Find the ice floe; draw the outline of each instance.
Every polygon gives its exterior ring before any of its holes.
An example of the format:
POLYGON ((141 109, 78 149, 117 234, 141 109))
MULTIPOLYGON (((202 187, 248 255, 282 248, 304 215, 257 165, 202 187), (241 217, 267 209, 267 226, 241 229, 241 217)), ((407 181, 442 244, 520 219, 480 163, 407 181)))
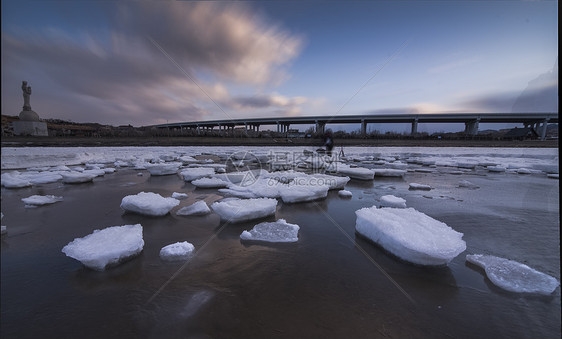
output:
POLYGON ((169 261, 185 260, 189 258, 192 254, 195 248, 194 245, 186 241, 182 242, 178 242, 166 246, 161 249, 159 255, 162 260, 169 261))
POLYGON ((300 228, 299 225, 287 223, 285 219, 280 219, 274 222, 263 222, 255 225, 253 229, 249 231, 243 231, 240 237, 243 240, 247 240, 271 242, 298 242, 298 232, 300 228))
POLYGON ((490 255, 474 254, 465 256, 467 261, 483 268, 487 276, 493 284, 501 288, 512 292, 523 293, 532 293, 548 295, 554 292, 559 285, 558 280, 546 274, 535 270, 524 264, 503 258, 490 255))
POLYGON ((364 180, 374 180, 375 171, 367 168, 359 167, 352 167, 346 164, 340 163, 335 163, 330 169, 331 173, 332 172, 338 173, 349 177, 353 179, 364 180))
POLYGON ((389 177, 402 177, 406 174, 406 170, 400 169, 374 169, 374 175, 376 176, 389 177))
POLYGON ((159 176, 176 174, 182 164, 182 163, 175 162, 173 163, 168 163, 150 164, 146 165, 146 170, 153 176, 159 176))
POLYGON ((166 215, 169 211, 180 203, 180 201, 174 198, 168 197, 166 198, 156 193, 150 192, 141 192, 137 194, 125 196, 122 200, 121 204, 121 208, 128 211, 150 216, 161 216, 166 215))
POLYGON ((211 212, 206 202, 201 200, 202 201, 195 202, 194 204, 182 208, 175 213, 178 215, 186 216, 195 215, 193 216, 205 215, 211 212))
POLYGON ((467 180, 460 180, 458 184, 460 188, 478 189, 479 187, 479 186, 467 180))
POLYGON ((4 173, 1 176, 1 185, 7 188, 19 188, 28 187, 32 185, 30 181, 26 179, 24 179, 20 177, 20 173, 16 171, 12 172, 4 173))
POLYGON ((223 188, 227 187, 229 183, 222 180, 223 179, 217 178, 202 178, 191 181, 191 183, 195 186, 201 188, 223 188))
POLYGON ((493 172, 504 172, 506 171, 506 167, 498 165, 494 166, 488 166, 487 169, 488 171, 493 172))
POLYGON ((291 203, 311 201, 326 198, 330 186, 318 185, 294 185, 290 184, 288 185, 282 185, 279 189, 279 193, 282 200, 286 203, 291 203))
POLYGON ((179 174, 181 178, 185 181, 189 182, 198 179, 212 176, 215 172, 214 168, 196 167, 194 168, 189 168, 182 170, 179 174))
POLYGON ((380 206, 383 207, 402 208, 406 208, 406 200, 402 198, 394 196, 395 195, 385 195, 380 198, 380 206))
POLYGON ((87 267, 95 270, 102 271, 108 267, 116 265, 139 254, 144 247, 143 230, 140 224, 134 225, 115 226, 96 231, 82 238, 77 238, 65 246, 62 250, 66 255, 79 261, 87 267))
POLYGON ((391 253, 405 261, 416 264, 434 266, 445 265, 466 249, 466 243, 462 239, 463 234, 456 231, 444 223, 434 219, 412 208, 383 208, 377 209, 375 205, 369 208, 364 208, 357 211, 356 232, 378 244, 391 253))
POLYGON ((96 177, 96 175, 85 173, 83 173, 74 171, 72 172, 61 173, 62 177, 62 181, 63 183, 74 184, 90 182, 96 177))
POLYGON ((262 218, 275 214, 278 201, 276 199, 266 198, 259 198, 255 199, 242 199, 223 201, 213 203, 211 207, 222 219, 233 223, 262 218))
POLYGON ((338 191, 338 196, 342 197, 343 198, 351 198, 353 194, 352 193, 351 191, 345 190, 342 190, 338 191))
POLYGON ((410 183, 409 185, 409 189, 412 190, 430 190, 432 189, 431 186, 423 184, 415 183, 410 183))
POLYGON ((189 196, 185 193, 173 192, 171 197, 175 199, 179 199, 179 200, 187 198, 189 196))
POLYGON ((44 195, 46 196, 38 195, 32 195, 32 196, 25 198, 20 199, 27 205, 39 206, 43 205, 52 204, 63 200, 63 197, 51 195, 44 195))

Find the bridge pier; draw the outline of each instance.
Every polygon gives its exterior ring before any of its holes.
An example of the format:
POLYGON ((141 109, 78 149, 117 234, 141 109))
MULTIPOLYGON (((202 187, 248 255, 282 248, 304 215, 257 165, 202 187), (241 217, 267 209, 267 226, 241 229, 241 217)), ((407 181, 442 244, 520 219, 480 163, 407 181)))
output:
POLYGON ((366 128, 367 124, 363 118, 361 121, 361 126, 360 133, 362 136, 366 136, 366 128))
POLYGON ((537 132, 539 134, 540 140, 545 140, 546 138, 546 133, 548 121, 548 119, 544 119, 546 120, 543 120, 542 124, 537 132))
POLYGON ((325 126, 326 124, 322 122, 320 122, 316 120, 315 122, 316 126, 316 133, 319 134, 324 134, 325 132, 325 126))
POLYGON ((411 131, 411 135, 414 136, 418 133, 418 120, 417 118, 412 122, 411 131))
POLYGON ((478 131, 478 128, 480 119, 479 118, 477 119, 469 122, 465 122, 465 133, 472 136, 477 135, 478 131))

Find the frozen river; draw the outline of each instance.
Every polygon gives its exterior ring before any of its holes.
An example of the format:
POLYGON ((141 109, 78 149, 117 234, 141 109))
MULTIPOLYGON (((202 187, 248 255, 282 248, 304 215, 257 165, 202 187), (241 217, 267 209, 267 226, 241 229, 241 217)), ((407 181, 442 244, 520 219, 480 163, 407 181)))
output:
POLYGON ((176 175, 152 176, 143 168, 151 161, 192 163, 192 157, 202 165, 227 164, 227 171, 233 170, 227 156, 240 150, 249 151, 260 159, 270 159, 269 165, 262 161, 262 169, 294 163, 307 148, 213 147, 2 148, 2 174, 14 172, 26 180, 42 173, 62 171, 61 164, 78 171, 90 166, 117 169, 97 178, 82 184, 40 183, 22 188, 2 188, 2 222, 9 232, 1 237, 1 337, 165 338, 192 337, 234 338, 261 337, 298 338, 455 337, 559 338, 561 330, 560 286, 550 296, 509 292, 492 284, 482 269, 465 261, 466 254, 489 254, 517 261, 560 280, 560 239, 558 160, 558 149, 456 148, 345 148, 346 166, 405 171, 398 177, 375 176, 373 181, 352 179, 344 186, 353 196, 343 199, 332 189, 325 199, 296 203, 278 202, 275 217, 226 225, 215 212, 204 216, 176 216, 176 211, 201 199, 210 204, 227 196, 216 189, 197 188, 176 175), (464 234, 467 249, 444 267, 422 267, 405 263, 355 233, 356 210, 377 205, 385 194, 402 198, 412 207, 464 234), (139 257, 102 272, 92 271, 60 251, 69 242, 106 226, 142 224, 145 247, 139 257), (120 207, 123 197, 145 191, 169 197, 176 191, 189 196, 164 217, 150 217, 124 212, 120 207), (240 234, 262 221, 273 221, 281 218, 300 226, 297 243, 241 242, 240 234), (188 241, 194 245, 197 254, 188 261, 168 262, 158 257, 161 247, 180 241, 188 241), (56 195, 64 200, 45 206, 27 209, 21 199, 34 195, 56 195), (408 189, 411 182, 431 186, 430 191, 408 189), (462 187, 460 181, 469 181, 473 187, 462 187))

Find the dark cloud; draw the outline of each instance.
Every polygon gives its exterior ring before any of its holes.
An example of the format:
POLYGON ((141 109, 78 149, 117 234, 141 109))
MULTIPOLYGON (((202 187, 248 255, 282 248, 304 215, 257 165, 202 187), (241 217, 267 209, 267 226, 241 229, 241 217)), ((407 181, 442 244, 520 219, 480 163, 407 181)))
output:
POLYGON ((558 112, 559 108, 558 73, 558 60, 551 71, 542 74, 531 81, 529 83, 525 90, 517 97, 512 107, 512 112, 558 112))
POLYGON ((41 116, 102 123, 143 125, 155 123, 204 119, 214 113, 217 118, 227 118, 209 98, 222 103, 229 109, 267 108, 267 102, 276 109, 280 106, 274 95, 261 97, 262 105, 245 105, 243 100, 232 99, 223 82, 242 84, 264 84, 280 82, 285 76, 282 68, 299 53, 300 40, 279 28, 266 25, 246 8, 209 3, 175 3, 127 2, 118 4, 120 10, 110 15, 110 30, 103 32, 71 32, 53 29, 2 32, 2 114, 16 115, 21 109, 21 80, 28 80, 34 89, 32 100, 41 116), (209 75, 203 80, 197 76, 202 69, 209 75), (150 38, 162 47, 167 56, 152 43, 150 38), (189 76, 176 66, 176 62, 189 76))

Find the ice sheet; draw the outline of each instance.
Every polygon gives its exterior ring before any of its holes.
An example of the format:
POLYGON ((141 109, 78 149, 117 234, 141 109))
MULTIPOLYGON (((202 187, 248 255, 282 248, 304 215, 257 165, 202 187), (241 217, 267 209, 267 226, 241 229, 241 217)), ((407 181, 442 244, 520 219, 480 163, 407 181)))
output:
POLYGON ((385 195, 380 198, 381 204, 380 202, 381 207, 404 208, 406 208, 406 200, 402 198, 394 196, 395 195, 385 195))
POLYGON ((462 239, 463 234, 456 231, 444 223, 434 219, 412 208, 383 208, 377 209, 375 205, 369 208, 364 208, 357 211, 356 231, 363 236, 378 244, 394 255, 410 263, 433 266, 445 265, 466 249, 466 244, 462 239))
POLYGON ((140 224, 134 225, 114 226, 99 230, 94 230, 94 232, 82 238, 77 238, 65 246, 62 250, 66 255, 81 262, 87 267, 95 270, 102 271, 111 266, 117 265, 139 254, 142 250, 144 245, 143 236, 143 230, 140 224))
POLYGON ((186 241, 182 242, 178 242, 166 246, 161 249, 159 255, 162 260, 169 261, 185 260, 189 258, 192 254, 195 248, 194 245, 186 241))
POLYGON ((38 195, 32 195, 32 196, 25 198, 20 199, 26 204, 31 205, 39 206, 43 205, 52 204, 63 200, 63 197, 51 195, 44 195, 46 196, 38 195))
POLYGON ((299 225, 287 223, 285 219, 280 219, 275 222, 265 222, 257 224, 251 231, 243 231, 240 237, 242 240, 251 241, 280 242, 298 242, 298 232, 300 228, 299 225))
POLYGON ((204 201, 198 201, 191 205, 182 208, 175 213, 178 215, 188 216, 193 215, 205 215, 211 212, 206 202, 204 201))
POLYGON ((266 198, 259 198, 255 199, 241 199, 216 202, 211 205, 211 207, 222 219, 233 223, 266 217, 275 214, 278 201, 276 199, 266 198))
POLYGON ((165 198, 158 194, 151 192, 141 192, 136 195, 129 195, 123 198, 122 201, 121 206, 124 210, 150 216, 162 216, 167 214, 175 206, 179 205, 180 201, 170 197, 165 198))
POLYGON ((523 293, 532 293, 548 295, 554 292, 559 285, 558 280, 548 275, 535 270, 524 264, 503 258, 490 255, 474 254, 466 256, 466 260, 471 263, 484 268, 486 274, 490 281, 499 287, 512 292, 523 293))

